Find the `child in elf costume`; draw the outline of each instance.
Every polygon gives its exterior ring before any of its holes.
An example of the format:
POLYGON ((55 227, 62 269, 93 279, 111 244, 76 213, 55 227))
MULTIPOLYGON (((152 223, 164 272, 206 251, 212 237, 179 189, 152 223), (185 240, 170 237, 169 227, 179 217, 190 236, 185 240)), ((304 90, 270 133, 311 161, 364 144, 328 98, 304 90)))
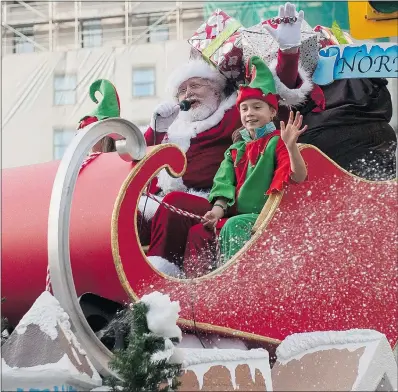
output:
MULTIPOLYGON (((271 192, 283 190, 284 184, 291 182, 300 183, 307 178, 307 169, 297 145, 297 139, 306 130, 306 126, 301 129, 302 117, 298 111, 295 117, 291 111, 287 125, 281 120, 280 131, 276 130, 273 121, 278 109, 278 102, 273 75, 264 62, 258 57, 252 57, 247 67, 246 78, 251 80, 249 85, 240 86, 236 104, 239 110, 244 129, 240 131, 242 140, 235 143, 226 151, 224 159, 214 179, 209 199, 213 206, 204 216, 203 228, 213 230, 215 226, 222 227, 220 234, 221 251, 224 261, 230 259, 250 238, 252 228, 271 192), (236 215, 224 220, 227 212, 236 215)), ((197 242, 199 228, 194 226, 189 232, 184 263, 184 269, 188 276, 196 276, 205 272, 208 267, 197 265, 208 262, 208 257, 203 257, 203 243, 197 242)), ((203 238, 208 237, 203 229, 202 230, 203 238)))

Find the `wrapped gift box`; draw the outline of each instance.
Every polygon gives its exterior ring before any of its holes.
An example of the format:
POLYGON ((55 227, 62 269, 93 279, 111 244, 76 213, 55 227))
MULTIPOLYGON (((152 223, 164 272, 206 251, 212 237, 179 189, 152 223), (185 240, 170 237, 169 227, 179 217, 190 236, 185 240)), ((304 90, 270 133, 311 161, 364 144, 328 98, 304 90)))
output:
MULTIPOLYGON (((191 46, 207 61, 215 66, 223 74, 229 79, 238 84, 243 82, 244 70, 242 60, 243 52, 241 42, 240 28, 242 27, 240 23, 218 8, 206 22, 202 24, 194 34, 188 41, 191 46)), ((195 53, 191 53, 191 57, 196 57, 195 53)))
MULTIPOLYGON (((327 46, 335 45, 339 45, 339 43, 337 39, 329 28, 323 26, 317 25, 314 29, 318 36, 318 39, 319 49, 324 48, 327 46)), ((347 33, 343 32, 344 37, 350 45, 353 43, 352 37, 347 33)))
MULTIPOLYGON (((243 55, 244 65, 253 56, 260 56, 265 62, 268 65, 277 58, 277 54, 279 49, 279 45, 269 32, 264 27, 265 23, 270 25, 274 28, 278 27, 269 21, 265 21, 248 29, 242 29, 241 33, 242 37, 243 55)), ((318 59, 318 52, 319 48, 318 41, 318 34, 314 32, 307 22, 303 21, 301 29, 300 63, 300 65, 310 74, 312 74, 316 67, 318 59)))

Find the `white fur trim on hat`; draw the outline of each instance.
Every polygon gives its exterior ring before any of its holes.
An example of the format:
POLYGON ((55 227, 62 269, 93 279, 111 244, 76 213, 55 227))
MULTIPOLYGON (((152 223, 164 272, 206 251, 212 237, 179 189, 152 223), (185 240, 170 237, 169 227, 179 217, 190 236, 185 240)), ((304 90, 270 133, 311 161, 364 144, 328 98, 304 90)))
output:
POLYGON ((312 90, 313 84, 309 75, 303 68, 299 66, 298 74, 301 79, 303 83, 299 88, 295 89, 290 89, 284 84, 282 82, 276 73, 277 60, 274 60, 269 67, 274 77, 277 94, 282 98, 279 102, 279 105, 284 106, 297 106, 307 101, 312 90))
POLYGON ((177 91, 181 84, 191 78, 196 77, 208 79, 216 83, 220 88, 220 90, 223 90, 226 84, 226 78, 216 69, 208 64, 204 61, 199 59, 193 59, 174 70, 169 78, 168 83, 168 90, 173 96, 177 96, 177 91))

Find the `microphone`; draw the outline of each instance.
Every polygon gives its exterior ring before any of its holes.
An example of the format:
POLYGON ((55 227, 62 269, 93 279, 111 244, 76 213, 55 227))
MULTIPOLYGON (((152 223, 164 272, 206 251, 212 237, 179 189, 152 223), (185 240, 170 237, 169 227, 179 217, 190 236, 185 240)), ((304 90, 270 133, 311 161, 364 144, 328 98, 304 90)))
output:
MULTIPOLYGON (((182 111, 187 111, 191 108, 192 102, 193 101, 187 100, 182 100, 179 104, 175 105, 175 108, 180 107, 178 108, 182 111)), ((159 113, 155 113, 155 117, 159 117, 160 115, 159 113)))
POLYGON ((188 100, 182 100, 179 104, 180 110, 184 111, 188 111, 191 107, 192 103, 192 101, 188 100))

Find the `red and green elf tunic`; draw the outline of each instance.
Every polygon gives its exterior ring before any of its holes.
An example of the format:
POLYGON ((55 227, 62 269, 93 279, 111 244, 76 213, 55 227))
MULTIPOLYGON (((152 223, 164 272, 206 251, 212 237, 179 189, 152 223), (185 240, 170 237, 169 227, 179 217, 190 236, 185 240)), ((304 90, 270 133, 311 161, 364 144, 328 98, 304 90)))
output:
POLYGON ((215 177, 209 199, 211 203, 221 197, 228 199, 228 208, 238 214, 228 219, 220 232, 221 251, 225 261, 231 258, 250 238, 252 228, 268 197, 272 192, 282 190, 285 184, 289 182, 291 171, 289 154, 284 143, 280 137, 279 130, 255 140, 245 140, 235 143, 226 151, 224 159, 215 177))

